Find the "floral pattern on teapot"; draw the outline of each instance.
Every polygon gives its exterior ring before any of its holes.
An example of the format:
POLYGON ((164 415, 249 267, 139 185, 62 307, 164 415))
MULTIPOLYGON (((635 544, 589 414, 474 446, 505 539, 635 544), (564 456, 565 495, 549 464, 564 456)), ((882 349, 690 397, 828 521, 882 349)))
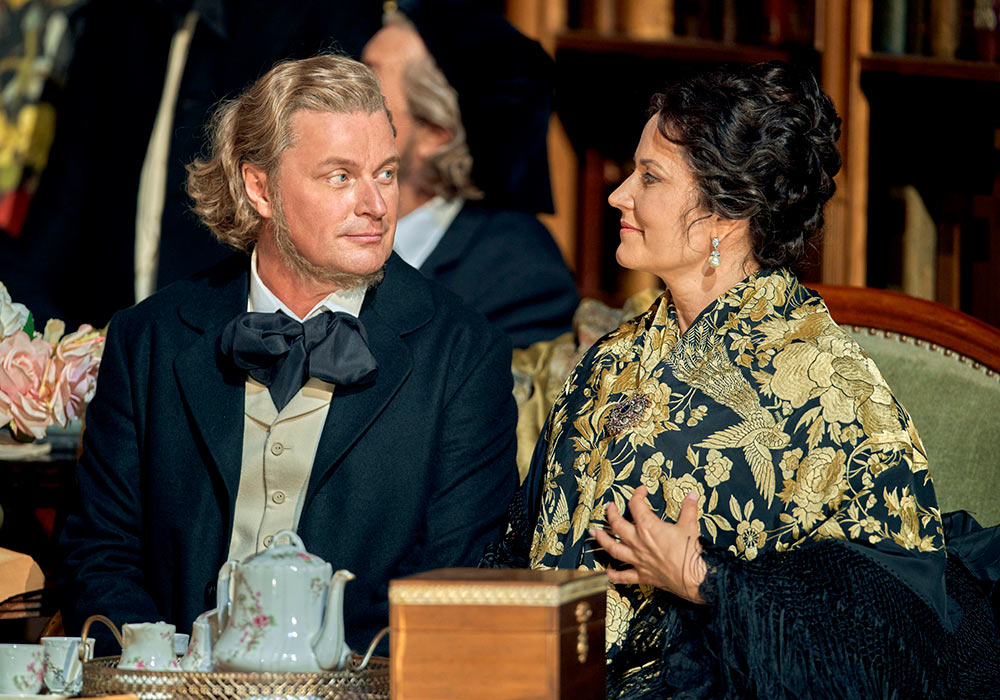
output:
POLYGON ((265 613, 260 601, 261 592, 252 590, 249 584, 243 582, 240 586, 242 590, 237 594, 233 605, 243 614, 237 617, 243 620, 241 624, 233 626, 242 631, 239 641, 244 653, 252 651, 259 646, 265 630, 276 625, 274 617, 265 613))

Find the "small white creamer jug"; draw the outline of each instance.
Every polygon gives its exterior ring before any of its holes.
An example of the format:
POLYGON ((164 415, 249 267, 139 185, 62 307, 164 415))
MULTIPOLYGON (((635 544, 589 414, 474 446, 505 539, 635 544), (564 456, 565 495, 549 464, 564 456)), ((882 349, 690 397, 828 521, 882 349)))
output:
POLYGON ((174 652, 174 642, 175 626, 164 622, 127 623, 122 626, 123 649, 118 669, 169 671, 179 671, 180 667, 174 652))

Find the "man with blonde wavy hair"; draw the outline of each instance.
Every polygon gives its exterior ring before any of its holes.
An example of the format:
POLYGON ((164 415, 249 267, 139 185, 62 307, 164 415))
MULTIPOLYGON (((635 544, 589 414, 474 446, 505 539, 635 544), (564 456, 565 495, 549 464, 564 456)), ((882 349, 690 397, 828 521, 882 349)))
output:
POLYGON ((525 38, 498 13, 474 3, 437 0, 399 2, 402 11, 388 14, 384 26, 366 45, 361 58, 377 73, 395 124, 400 155, 400 220, 394 249, 404 260, 462 297, 508 335, 517 348, 569 331, 578 300, 575 282, 548 230, 533 214, 551 205, 545 146, 551 84, 546 78, 550 60, 536 43, 525 38))
POLYGON ((195 210, 214 235, 240 252, 202 275, 168 287, 137 306, 117 314, 111 324, 96 395, 90 407, 78 475, 81 496, 64 529, 65 569, 61 578, 67 629, 75 633, 89 614, 103 613, 119 623, 164 619, 187 631, 196 615, 216 604, 216 572, 227 559, 241 559, 269 547, 280 530, 296 530, 310 552, 358 576, 346 590, 345 619, 349 644, 363 648, 388 620, 387 581, 395 577, 442 566, 474 565, 498 531, 505 506, 516 487, 509 341, 474 312, 391 253, 398 203, 398 164, 393 127, 373 73, 357 61, 330 55, 278 64, 239 97, 218 107, 210 155, 190 165, 188 186, 195 210))

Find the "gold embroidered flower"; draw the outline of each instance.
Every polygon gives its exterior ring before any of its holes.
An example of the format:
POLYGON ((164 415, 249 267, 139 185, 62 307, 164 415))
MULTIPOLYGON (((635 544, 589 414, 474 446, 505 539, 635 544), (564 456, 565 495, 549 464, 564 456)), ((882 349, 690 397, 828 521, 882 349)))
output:
POLYGON ((893 413, 891 394, 871 360, 863 355, 856 343, 848 339, 838 337, 822 343, 823 347, 806 342, 791 343, 776 355, 772 364, 775 371, 767 386, 780 399, 789 401, 793 407, 799 407, 815 397, 823 408, 822 417, 828 423, 850 423, 859 420, 865 433, 869 434, 900 427, 893 413))
POLYGON ((768 387, 774 395, 780 399, 788 401, 792 406, 797 408, 803 405, 810 397, 811 392, 816 388, 816 384, 811 380, 808 374, 810 366, 819 355, 818 349, 813 345, 806 343, 796 343, 788 346, 775 357, 772 363, 775 371, 771 377, 768 387))
POLYGON ((735 544, 730 546, 729 550, 738 555, 745 557, 748 561, 756 558, 759 548, 764 546, 766 539, 763 522, 758 519, 748 520, 744 519, 739 522, 736 527, 737 538, 735 544))
POLYGON ((785 279, 777 275, 771 276, 757 276, 743 288, 744 313, 749 312, 749 317, 754 321, 759 321, 763 318, 774 315, 774 306, 783 306, 786 302, 787 285, 785 279))
POLYGON ((824 507, 835 509, 842 499, 849 485, 846 479, 845 452, 828 447, 814 449, 802 459, 797 468, 794 480, 784 480, 784 490, 777 495, 783 502, 793 506, 792 515, 803 528, 808 529, 821 519, 824 507))
MULTIPOLYGON (((704 405, 700 405, 692 409, 686 423, 687 426, 695 426, 707 415, 708 407, 704 405)), ((679 421, 684 419, 678 418, 679 421)))
POLYGON ((880 451, 874 452, 867 458, 867 468, 868 472, 872 477, 876 477, 884 471, 892 466, 891 463, 886 463, 886 459, 892 459, 894 452, 890 450, 884 453, 880 451))
POLYGON ((794 477, 795 472, 799 465, 802 455, 802 450, 798 448, 790 451, 786 451, 783 455, 780 464, 783 479, 790 480, 794 477))
POLYGON ((846 443, 853 445, 855 445, 859 439, 863 437, 863 433, 858 425, 853 423, 846 426, 840 433, 840 438, 841 444, 846 443))
POLYGON ((643 383, 639 390, 651 398, 651 405, 645 412, 641 421, 631 429, 628 440, 633 449, 639 446, 650 446, 654 445, 656 437, 666 430, 678 430, 677 426, 671 422, 670 406, 669 404, 671 393, 670 385, 657 381, 643 383))
POLYGON ((621 645, 625 638, 633 613, 629 599, 621 595, 616 588, 612 587, 607 591, 606 612, 606 647, 610 649, 621 645))
POLYGON ((698 512, 702 513, 705 502, 705 492, 704 487, 692 474, 688 473, 675 478, 668 478, 664 484, 665 508, 666 515, 675 521, 679 515, 682 502, 688 493, 696 490, 699 494, 698 512))
POLYGON ((662 453, 656 452, 642 464, 642 474, 641 478, 642 484, 646 486, 650 494, 656 493, 663 478, 663 467, 665 459, 662 453))
POLYGON ((705 468, 705 482, 707 486, 714 487, 721 483, 729 480, 732 466, 732 461, 716 449, 711 449, 708 453, 705 468))
POLYGON ((879 532, 881 529, 881 522, 872 516, 866 516, 858 522, 863 531, 870 534, 879 532))

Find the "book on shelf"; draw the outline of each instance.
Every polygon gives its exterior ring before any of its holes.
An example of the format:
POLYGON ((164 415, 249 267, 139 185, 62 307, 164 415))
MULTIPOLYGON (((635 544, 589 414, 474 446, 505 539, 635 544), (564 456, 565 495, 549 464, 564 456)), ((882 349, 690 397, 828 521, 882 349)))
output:
POLYGON ((931 54, 936 57, 946 59, 954 59, 958 51, 961 35, 961 5, 960 0, 930 0, 929 9, 929 41, 931 54))
POLYGON ((928 0, 906 0, 906 53, 910 54, 921 55, 929 53, 929 44, 928 19, 929 13, 928 0))
POLYGON ((1000 0, 975 0, 973 11, 972 23, 975 35, 976 53, 978 60, 993 62, 998 60, 998 44, 1000 44, 1000 0))
POLYGON ((678 34, 698 38, 734 43, 757 45, 778 45, 799 44, 808 45, 812 44, 815 13, 815 0, 674 0, 674 24, 678 34))
POLYGON ((765 15, 767 32, 764 38, 765 42, 772 45, 812 45, 815 20, 815 3, 811 0, 764 0, 763 10, 765 15))
POLYGON ((568 27, 589 30, 604 34, 612 34, 618 32, 616 0, 581 0, 570 3, 567 19, 568 27))
POLYGON ((751 45, 812 45, 815 20, 815 0, 570 0, 567 9, 567 27, 607 34, 617 34, 638 39, 668 40, 675 36, 751 45))
POLYGON ((618 22, 622 32, 630 36, 647 39, 667 39, 674 35, 674 0, 620 0, 619 7, 618 22))
POLYGON ((873 50, 880 52, 898 55, 904 54, 907 49, 907 0, 882 0, 875 3, 873 17, 872 46, 873 50))
POLYGON ((903 204, 904 219, 902 259, 902 287, 904 292, 913 296, 931 300, 936 299, 936 271, 938 242, 937 226, 915 186, 906 185, 891 193, 894 197, 902 200, 903 204))
POLYGON ((1000 58, 1000 0, 879 0, 873 4, 872 51, 893 54, 927 55, 946 60, 966 60, 994 62, 1000 58))

